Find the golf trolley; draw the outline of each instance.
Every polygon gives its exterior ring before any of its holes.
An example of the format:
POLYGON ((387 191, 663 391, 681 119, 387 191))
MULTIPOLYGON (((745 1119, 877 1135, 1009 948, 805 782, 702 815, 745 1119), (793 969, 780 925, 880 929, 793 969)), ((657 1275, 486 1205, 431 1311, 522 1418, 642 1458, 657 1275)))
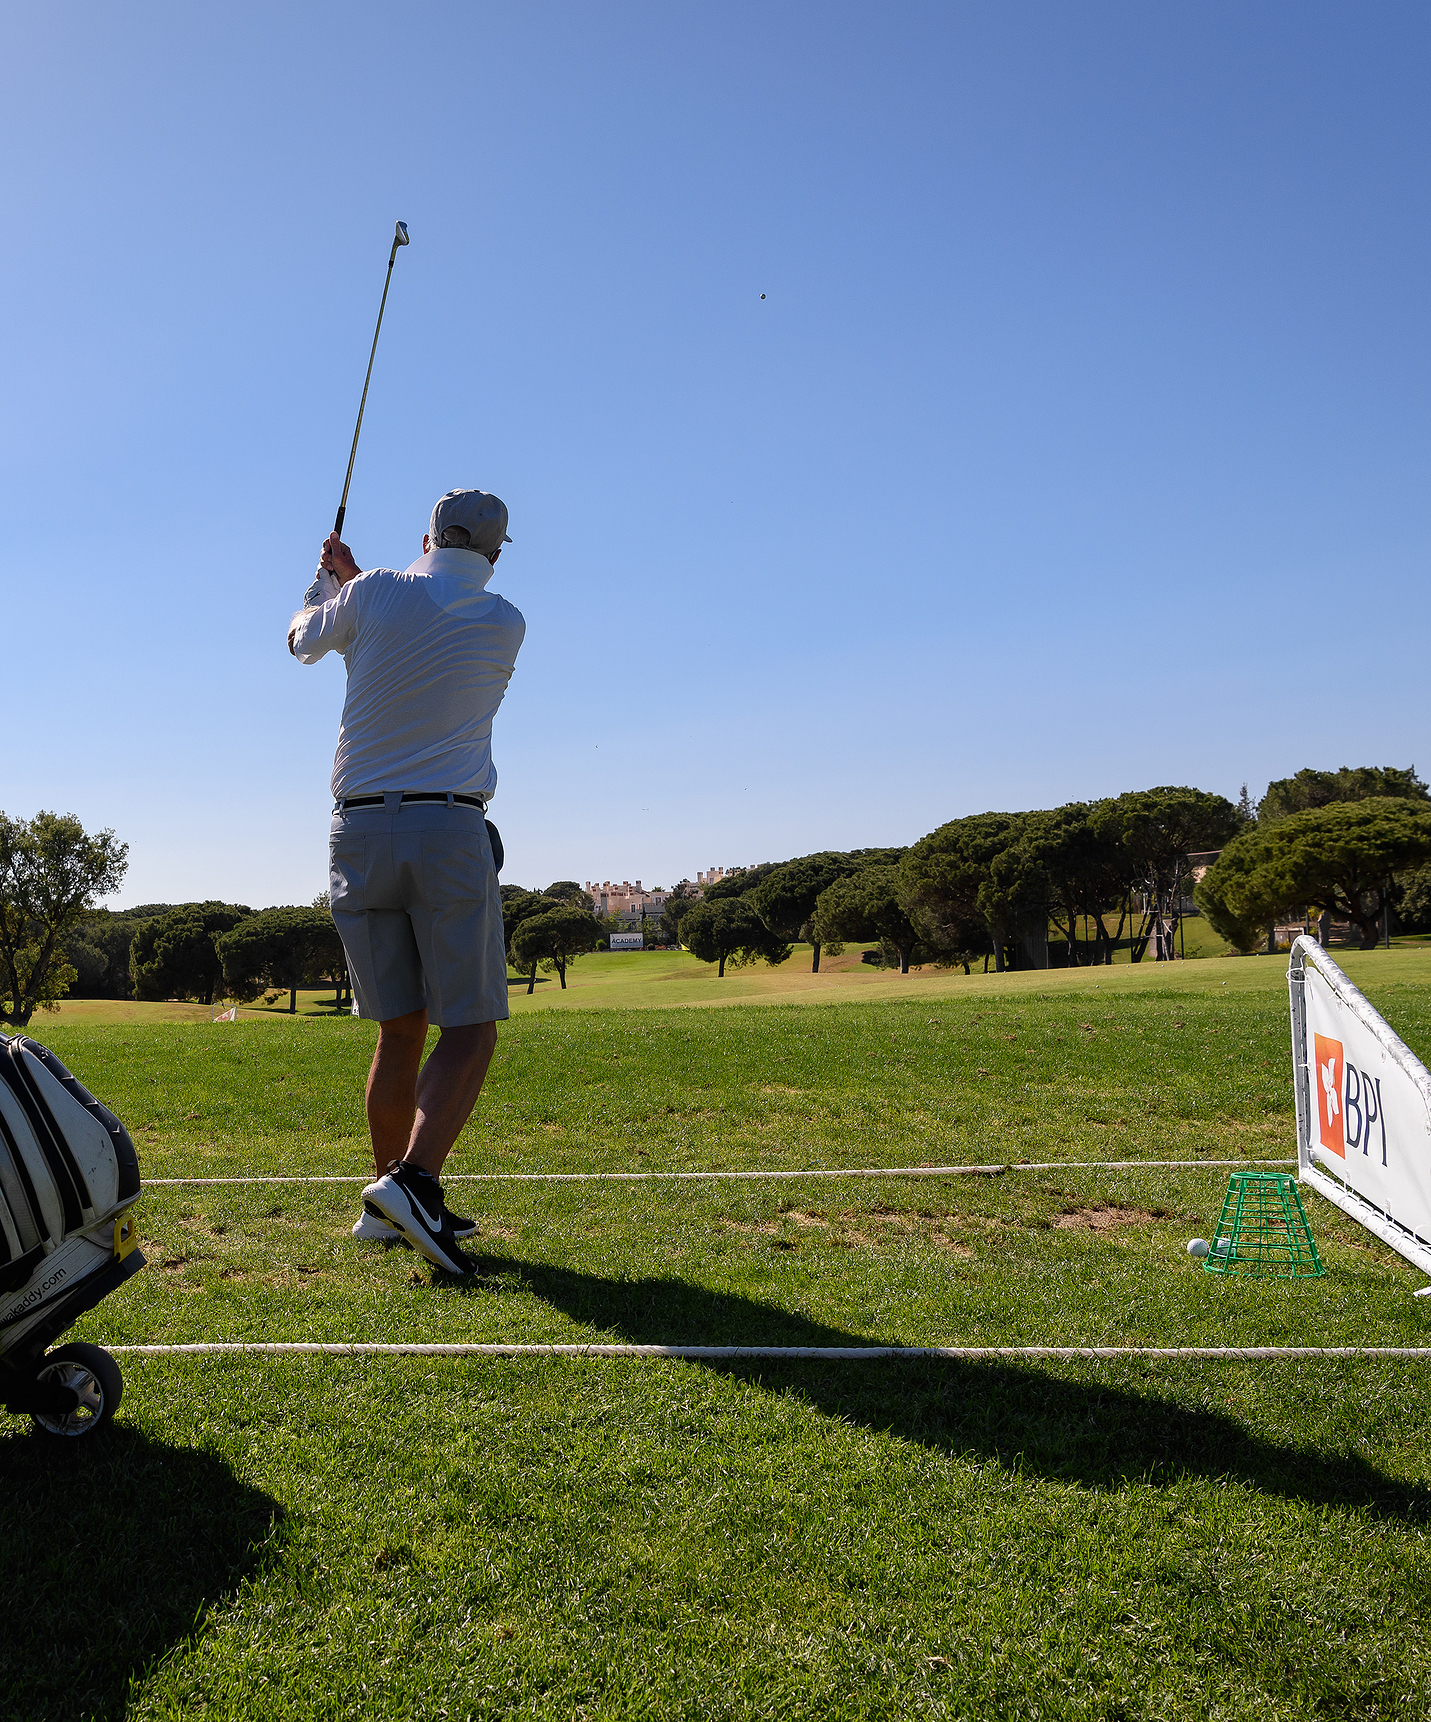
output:
POLYGON ((109 1423, 122 1397, 122 1376, 113 1356, 94 1344, 73 1343, 46 1350, 61 1334, 144 1265, 130 1208, 142 1192, 135 1146, 120 1121, 76 1080, 52 1053, 29 1038, 0 1036, 0 1404, 13 1413, 30 1415, 37 1429, 60 1439, 90 1435, 109 1423))

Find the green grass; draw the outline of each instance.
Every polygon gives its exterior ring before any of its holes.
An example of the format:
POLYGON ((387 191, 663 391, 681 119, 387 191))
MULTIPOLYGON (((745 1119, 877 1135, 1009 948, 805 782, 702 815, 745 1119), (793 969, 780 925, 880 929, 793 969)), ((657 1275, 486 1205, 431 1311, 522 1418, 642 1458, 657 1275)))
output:
MULTIPOLYGON (((56 1454, 12 1422, 1 1433, 0 1716, 213 1717, 1383 1717, 1426 1714, 1431 1383, 1424 1364, 743 1363, 127 1358, 125 1403, 109 1440, 56 1454)), ((480 1218, 480 1276, 459 1286, 399 1250, 352 1245, 357 1185, 155 1186, 139 1210, 148 1269, 84 1320, 75 1337, 127 1342, 271 1338, 775 1343, 1424 1343, 1421 1276, 1347 1218, 1307 1196, 1327 1277, 1301 1283, 1229 1281, 1201 1272, 1183 1245, 1214 1222, 1227 1170, 1058 1166, 986 1177, 675 1184, 454 1183, 453 1200, 480 1218)), ((835 1167, 1288 1155, 1293 1147, 1283 962, 1255 959, 1093 973, 940 978, 901 995, 764 997, 763 1008, 534 1010, 504 1028, 488 1091, 452 1162, 458 1171, 835 1167)), ((51 1022, 39 1032, 132 1125, 147 1177, 366 1171, 360 1088, 374 1030, 350 1019, 225 1024, 51 1022)), ((1416 1050, 1431 1057, 1431 951, 1350 955, 1344 964, 1416 1050)))
MULTIPOLYGON (((561 989, 557 977, 538 975, 535 993, 527 994, 527 979, 509 975, 509 1002, 514 1018, 534 1012, 721 1007, 732 1004, 793 1004, 906 1001, 936 1003, 939 999, 1132 989, 1155 992, 1277 991, 1285 986, 1286 954, 1192 963, 1192 955, 1218 956, 1218 942, 1209 936, 1196 951, 1206 927, 1189 921, 1201 931, 1188 945, 1189 961, 1172 967, 1148 961, 1132 966, 1122 948, 1114 968, 1032 971, 1001 975, 922 967, 905 976, 860 963, 861 947, 851 947, 838 957, 823 956, 819 974, 810 973, 810 947, 798 945, 789 961, 773 969, 761 962, 724 975, 684 951, 596 953, 581 958, 569 968, 567 989, 561 989)), ((210 1026, 211 1007, 198 1004, 75 999, 36 1015, 31 1030, 41 1040, 74 1026, 117 1027, 183 1023, 210 1026)), ((1387 986, 1397 975, 1424 975, 1431 942, 1415 936, 1395 939, 1391 952, 1334 951, 1335 958, 1355 977, 1365 972, 1387 986)), ((332 988, 298 992, 298 1018, 334 1019, 332 988)), ((286 993, 276 1003, 240 1006, 240 1021, 291 1025, 286 993)))

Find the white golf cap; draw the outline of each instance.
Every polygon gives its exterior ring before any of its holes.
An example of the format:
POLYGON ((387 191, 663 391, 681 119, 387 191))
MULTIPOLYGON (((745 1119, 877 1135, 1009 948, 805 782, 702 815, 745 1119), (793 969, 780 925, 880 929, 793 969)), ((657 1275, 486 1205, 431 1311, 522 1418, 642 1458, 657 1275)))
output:
POLYGON ((509 512, 500 498, 477 489, 453 489, 439 499, 432 512, 429 529, 429 538, 433 548, 465 548, 489 556, 510 539, 506 534, 509 512))

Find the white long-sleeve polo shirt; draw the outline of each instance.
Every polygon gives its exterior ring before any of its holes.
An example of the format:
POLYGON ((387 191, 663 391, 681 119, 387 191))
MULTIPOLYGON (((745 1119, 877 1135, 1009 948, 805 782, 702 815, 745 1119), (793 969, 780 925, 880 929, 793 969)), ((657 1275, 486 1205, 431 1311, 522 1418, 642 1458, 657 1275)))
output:
POLYGON ((388 791, 450 791, 490 799, 498 780, 491 756, 491 724, 504 696, 525 631, 524 617, 509 601, 484 589, 494 570, 486 558, 473 551, 450 549, 427 553, 402 573, 382 568, 367 571, 345 584, 333 600, 302 613, 290 627, 291 651, 302 664, 314 664, 331 650, 341 653, 347 666, 347 688, 331 782, 334 799, 388 791))

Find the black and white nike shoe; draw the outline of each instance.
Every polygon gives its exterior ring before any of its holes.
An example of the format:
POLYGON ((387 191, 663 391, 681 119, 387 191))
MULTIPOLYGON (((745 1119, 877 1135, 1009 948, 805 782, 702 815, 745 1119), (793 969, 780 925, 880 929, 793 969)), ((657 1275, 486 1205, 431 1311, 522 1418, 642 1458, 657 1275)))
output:
POLYGON ((388 1246, 406 1243, 405 1235, 394 1227, 375 1210, 370 1210, 365 1206, 360 1212, 359 1220, 352 1226, 351 1235, 358 1241, 376 1241, 388 1246))
MULTIPOLYGON (((352 1229, 352 1236, 359 1241, 376 1241, 388 1245, 407 1242, 404 1234, 390 1224, 375 1210, 365 1205, 352 1229)), ((444 1211, 452 1226, 454 1237, 460 1241, 476 1236, 479 1230, 476 1221, 453 1213, 444 1200, 444 1211)))
POLYGON ((429 1173, 408 1163, 392 1161, 383 1177, 363 1189, 362 1198, 365 1210, 375 1211, 401 1232, 408 1243, 435 1265, 456 1275, 474 1272, 474 1265, 458 1248, 451 1215, 446 1212, 441 1183, 429 1173))
POLYGON ((457 1215, 448 1207, 444 1196, 444 1212, 452 1227, 454 1235, 459 1241, 469 1239, 477 1235, 479 1228, 475 1220, 457 1215))

